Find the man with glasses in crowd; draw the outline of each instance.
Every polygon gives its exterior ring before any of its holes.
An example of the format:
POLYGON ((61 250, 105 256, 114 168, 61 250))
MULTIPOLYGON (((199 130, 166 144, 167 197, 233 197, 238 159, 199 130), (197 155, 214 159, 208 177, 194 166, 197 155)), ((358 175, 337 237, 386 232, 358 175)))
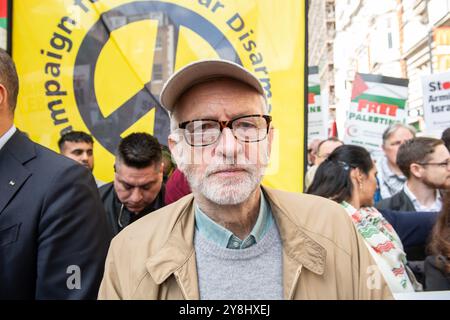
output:
POLYGON ((439 191, 450 188, 450 154, 442 140, 425 137, 419 137, 408 141, 401 145, 398 151, 397 158, 397 164, 407 179, 402 190, 390 198, 384 199, 379 202, 376 207, 381 210, 386 209, 398 211, 428 211, 439 212, 442 207, 442 199, 439 191))
POLYGON ((324 162, 333 151, 338 147, 343 145, 343 142, 335 137, 331 137, 322 141, 318 144, 317 151, 315 158, 314 166, 309 169, 305 177, 305 187, 308 188, 312 183, 314 179, 315 174, 320 164, 324 162))
POLYGON ((99 295, 101 299, 354 299, 386 298, 392 296, 371 256, 346 213, 339 205, 323 198, 274 190, 261 186, 261 180, 268 163, 273 137, 273 130, 263 87, 255 76, 237 64, 223 60, 201 60, 184 67, 173 75, 165 85, 161 94, 161 102, 171 116, 171 133, 169 137, 169 146, 178 166, 187 178, 193 193, 138 221, 121 232, 112 242, 99 295), (371 281, 375 272, 377 281, 371 281))
MULTIPOLYGON (((443 141, 438 139, 423 137, 418 137, 403 143, 398 150, 397 159, 397 164, 407 180, 401 191, 389 198, 382 200, 375 205, 380 210, 402 211, 405 215, 409 212, 430 212, 430 218, 432 217, 431 212, 440 212, 442 208, 442 198, 441 191, 450 189, 450 154, 443 141)), ((410 267, 414 272, 418 280, 423 283, 424 269, 424 260, 426 256, 425 243, 416 243, 418 244, 405 249, 410 267)))

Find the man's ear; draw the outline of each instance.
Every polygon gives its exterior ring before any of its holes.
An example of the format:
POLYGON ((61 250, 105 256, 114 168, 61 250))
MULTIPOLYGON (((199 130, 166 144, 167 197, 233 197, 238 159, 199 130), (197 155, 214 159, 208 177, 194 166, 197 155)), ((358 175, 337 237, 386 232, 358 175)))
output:
POLYGON ((173 153, 176 145, 177 143, 177 142, 173 134, 169 134, 168 139, 168 146, 171 153, 173 153))
POLYGON ((269 129, 268 136, 268 158, 270 158, 272 148, 272 144, 275 136, 275 132, 274 134, 275 129, 271 126, 269 129))
POLYGON ((7 107, 7 91, 5 87, 1 84, 0 85, 0 108, 2 108, 2 109, 7 107))
POLYGON ((171 133, 168 138, 168 146, 172 156, 176 164, 179 164, 181 148, 182 147, 178 145, 180 142, 181 141, 180 136, 174 133, 171 133))
POLYGON ((410 171, 411 175, 412 175, 417 178, 421 178, 423 174, 422 166, 416 163, 412 163, 411 165, 410 163, 410 171))

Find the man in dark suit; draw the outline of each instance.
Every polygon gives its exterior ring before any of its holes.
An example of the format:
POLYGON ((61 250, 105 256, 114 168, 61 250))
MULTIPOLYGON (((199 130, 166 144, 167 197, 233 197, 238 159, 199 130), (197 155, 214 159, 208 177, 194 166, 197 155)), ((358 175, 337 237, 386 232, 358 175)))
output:
POLYGON ((0 48, 0 299, 95 299, 102 276, 104 263, 109 243, 105 213, 93 178, 89 170, 75 162, 33 142, 24 134, 15 128, 13 122, 18 90, 18 79, 14 64, 8 54, 0 48))

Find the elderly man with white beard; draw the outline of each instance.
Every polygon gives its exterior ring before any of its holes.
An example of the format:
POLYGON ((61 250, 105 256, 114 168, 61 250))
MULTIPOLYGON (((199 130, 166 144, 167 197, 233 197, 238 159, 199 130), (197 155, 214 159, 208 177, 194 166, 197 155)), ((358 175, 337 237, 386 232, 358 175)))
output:
POLYGON ((239 65, 225 60, 200 60, 186 66, 175 73, 166 83, 161 94, 161 103, 171 116, 171 133, 169 137, 169 146, 179 168, 186 175, 193 193, 143 218, 126 228, 112 241, 99 294, 100 299, 286 299, 377 299, 393 297, 364 243, 344 210, 333 202, 323 198, 274 190, 261 186, 264 171, 268 164, 273 138, 272 118, 268 113, 268 103, 262 86, 254 75, 239 65))

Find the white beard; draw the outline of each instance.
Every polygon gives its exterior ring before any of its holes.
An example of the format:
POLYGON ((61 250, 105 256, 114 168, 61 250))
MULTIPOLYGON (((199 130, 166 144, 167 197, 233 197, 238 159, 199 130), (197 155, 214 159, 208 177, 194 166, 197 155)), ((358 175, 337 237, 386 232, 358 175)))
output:
POLYGON ((249 198, 252 193, 258 188, 260 184, 267 166, 269 156, 267 152, 262 156, 263 159, 262 164, 240 164, 247 161, 214 161, 208 165, 204 173, 198 172, 202 165, 179 163, 179 167, 186 177, 194 194, 200 194, 213 203, 220 205, 236 205, 242 203, 249 198), (246 171, 239 173, 239 177, 222 177, 211 174, 217 170, 232 169, 240 168, 246 171))
POLYGON ((240 177, 235 177, 223 179, 210 174, 218 169, 231 168, 236 166, 208 166, 205 177, 202 177, 194 171, 196 171, 195 165, 188 165, 183 168, 183 171, 194 193, 199 193, 201 194, 210 201, 219 205, 234 205, 242 203, 247 199, 260 184, 263 174, 262 170, 256 167, 245 166, 246 173, 240 173, 240 177))

